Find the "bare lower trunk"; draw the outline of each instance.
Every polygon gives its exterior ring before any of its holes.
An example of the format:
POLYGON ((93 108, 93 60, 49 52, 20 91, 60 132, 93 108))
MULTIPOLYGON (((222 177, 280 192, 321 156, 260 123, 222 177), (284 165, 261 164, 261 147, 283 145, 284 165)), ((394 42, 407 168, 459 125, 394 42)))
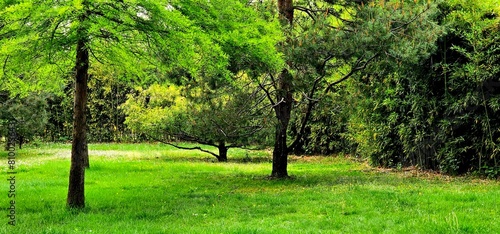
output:
POLYGON ((278 98, 278 103, 275 107, 275 113, 278 120, 278 124, 276 125, 276 129, 275 142, 273 152, 273 166, 272 170, 271 177, 276 178, 284 178, 288 177, 287 167, 288 157, 289 150, 287 144, 287 131, 290 119, 293 102, 293 99, 291 91, 291 81, 292 77, 290 73, 286 69, 281 72, 279 80, 280 90, 277 96, 278 98))
POLYGON ((274 178, 287 178, 288 176, 287 168, 288 158, 288 151, 286 143, 286 129, 282 129, 281 127, 277 127, 276 132, 276 137, 273 152, 273 163, 271 177, 274 178))
POLYGON ((67 206, 71 208, 85 208, 84 186, 85 170, 86 162, 88 165, 88 151, 86 137, 86 114, 87 90, 89 59, 88 49, 84 38, 79 38, 77 45, 76 66, 74 103, 73 124, 73 136, 71 158, 71 163, 67 201, 67 206))
POLYGON ((218 147, 219 155, 217 158, 219 162, 227 162, 227 155, 228 149, 224 142, 220 143, 218 147))
POLYGON ((22 145, 24 144, 24 136, 21 135, 17 138, 19 138, 19 149, 22 149, 22 145))

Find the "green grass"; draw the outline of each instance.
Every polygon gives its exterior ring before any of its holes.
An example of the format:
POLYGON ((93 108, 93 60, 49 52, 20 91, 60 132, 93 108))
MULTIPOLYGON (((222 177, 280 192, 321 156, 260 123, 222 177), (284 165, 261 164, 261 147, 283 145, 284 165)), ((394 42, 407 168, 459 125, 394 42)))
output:
MULTIPOLYGON (((215 163, 214 158, 209 155, 192 151, 183 151, 159 144, 90 144, 91 167, 86 173, 86 194, 87 208, 79 214, 65 209, 69 163, 70 145, 58 144, 49 144, 17 151, 17 227, 7 226, 8 182, 4 178, 0 184, 0 203, 3 208, 1 233, 348 233, 500 233, 500 182, 466 177, 449 177, 413 171, 395 172, 370 168, 366 164, 342 157, 291 157, 289 171, 294 180, 268 180, 271 169, 270 151, 229 150, 230 163, 215 163)), ((2 168, 3 174, 7 178, 7 153, 1 152, 0 159, 4 161, 2 168)))

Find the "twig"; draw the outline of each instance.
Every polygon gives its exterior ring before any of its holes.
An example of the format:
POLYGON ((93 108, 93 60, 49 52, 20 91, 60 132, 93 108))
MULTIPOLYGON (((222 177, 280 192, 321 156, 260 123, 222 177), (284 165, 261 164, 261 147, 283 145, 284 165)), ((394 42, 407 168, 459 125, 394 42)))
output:
POLYGON ((378 56, 378 53, 377 53, 367 60, 363 65, 359 66, 363 58, 363 56, 361 57, 356 61, 355 68, 351 69, 345 76, 338 80, 328 85, 326 89, 325 88, 325 93, 328 93, 331 89, 334 86, 348 79, 349 78, 358 71, 365 69, 370 62, 378 56))

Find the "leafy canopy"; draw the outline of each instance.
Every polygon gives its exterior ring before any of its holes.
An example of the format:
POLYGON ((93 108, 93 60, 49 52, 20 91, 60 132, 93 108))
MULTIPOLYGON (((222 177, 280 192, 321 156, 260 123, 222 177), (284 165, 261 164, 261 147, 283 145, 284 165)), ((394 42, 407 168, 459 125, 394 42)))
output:
POLYGON ((228 63, 226 55, 207 33, 202 30, 180 11, 180 7, 169 1, 144 0, 136 1, 107 1, 99 0, 77 1, 42 1, 26 0, 5 2, 0 5, 1 24, 0 33, 0 60, 4 62, 0 69, 2 88, 10 91, 14 94, 42 90, 58 91, 71 76, 74 64, 76 42, 83 37, 91 56, 90 64, 100 63, 125 71, 130 75, 121 77, 140 83, 162 82, 171 74, 181 77, 189 76, 193 77, 200 76, 221 79, 227 79, 223 69, 228 63))

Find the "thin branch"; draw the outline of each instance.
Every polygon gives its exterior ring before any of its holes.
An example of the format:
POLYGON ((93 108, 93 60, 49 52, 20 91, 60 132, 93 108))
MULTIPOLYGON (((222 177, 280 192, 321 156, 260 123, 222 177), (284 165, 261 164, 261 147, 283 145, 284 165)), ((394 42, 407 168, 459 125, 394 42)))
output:
POLYGON ((331 54, 327 56, 322 63, 320 69, 321 67, 321 73, 319 73, 323 76, 321 77, 319 77, 315 82, 316 84, 317 80, 318 80, 322 79, 325 75, 325 68, 328 62, 334 58, 335 58, 335 56, 331 54))
MULTIPOLYGON (((53 41, 57 30, 59 26, 63 21, 64 20, 59 20, 55 26, 51 33, 50 39, 50 43, 51 47, 53 45, 53 41)), ((51 60, 52 54, 51 55, 52 50, 49 50, 49 54, 48 56, 49 60, 51 60)))
POLYGON ((321 101, 319 99, 315 99, 309 96, 304 92, 302 92, 302 95, 307 101, 312 102, 317 102, 321 101))
POLYGON ((202 148, 198 146, 194 147, 183 147, 169 142, 159 141, 165 144, 170 145, 174 147, 179 149, 190 150, 197 150, 201 151, 205 153, 211 154, 213 156, 217 158, 220 156, 210 151, 203 149, 202 148))
POLYGON ((201 151, 205 153, 211 154, 211 155, 216 157, 218 159, 219 157, 220 156, 210 151, 203 149, 202 148, 198 146, 194 147, 185 147, 174 144, 170 142, 159 139, 155 137, 149 135, 148 137, 149 137, 155 140, 156 141, 160 142, 164 144, 170 145, 174 147, 179 149, 190 150, 197 150, 201 151))
POLYGON ((175 134, 173 135, 183 140, 189 141, 196 142, 200 144, 207 145, 217 147, 219 146, 211 142, 201 140, 201 139, 190 135, 186 133, 181 131, 179 134, 175 134))
POLYGON ((272 105, 272 106, 276 106, 275 102, 274 102, 272 97, 268 90, 265 88, 261 82, 259 82, 259 86, 265 93, 268 99, 272 105))
POLYGON ((403 24, 393 29, 391 29, 391 32, 395 32, 401 29, 402 28, 407 26, 415 21, 422 15, 430 9, 429 5, 426 9, 418 14, 412 19, 407 22, 406 22, 403 24))
POLYGON ((334 86, 348 79, 349 78, 358 71, 365 69, 370 62, 377 57, 378 57, 379 54, 377 53, 367 60, 363 65, 359 66, 363 58, 364 57, 361 57, 357 60, 355 65, 354 68, 349 71, 345 76, 338 80, 328 85, 326 89, 325 88, 325 93, 328 93, 333 87, 334 86))
POLYGON ((6 69, 7 65, 10 55, 7 55, 4 61, 3 67, 2 71, 3 70, 4 75, 6 75, 6 69))
POLYGON ((94 53, 93 49, 90 47, 89 50, 91 54, 99 63, 104 64, 106 64, 102 62, 94 53))
POLYGON ((313 21, 316 21, 316 17, 314 16, 312 12, 314 11, 310 9, 305 7, 299 6, 293 6, 294 11, 295 10, 298 10, 304 12, 305 12, 310 16, 313 21))
POLYGON ((272 108, 274 108, 281 104, 281 103, 285 102, 284 97, 282 97, 282 99, 277 103, 272 106, 272 108))

